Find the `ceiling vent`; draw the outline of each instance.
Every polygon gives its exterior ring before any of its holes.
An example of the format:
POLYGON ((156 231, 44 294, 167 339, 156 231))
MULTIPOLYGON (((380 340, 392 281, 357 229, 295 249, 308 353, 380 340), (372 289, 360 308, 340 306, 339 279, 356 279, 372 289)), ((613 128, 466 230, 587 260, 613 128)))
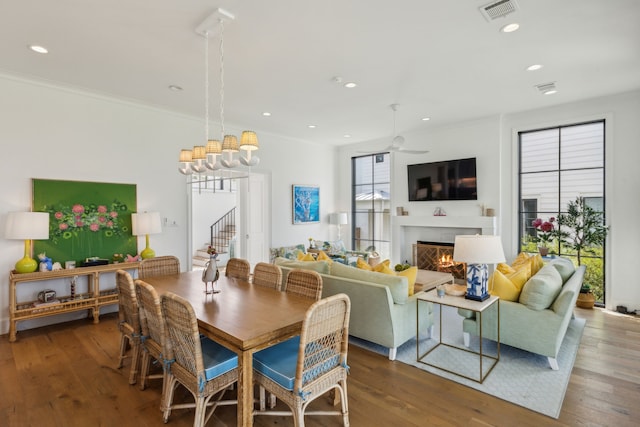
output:
POLYGON ((480 11, 484 17, 488 22, 507 15, 514 12, 519 8, 515 0, 498 0, 485 5, 480 7, 480 11))
POLYGON ((553 94, 557 92, 557 89, 555 85, 555 82, 550 82, 548 83, 541 84, 533 86, 539 91, 539 92, 545 95, 548 95, 553 94))

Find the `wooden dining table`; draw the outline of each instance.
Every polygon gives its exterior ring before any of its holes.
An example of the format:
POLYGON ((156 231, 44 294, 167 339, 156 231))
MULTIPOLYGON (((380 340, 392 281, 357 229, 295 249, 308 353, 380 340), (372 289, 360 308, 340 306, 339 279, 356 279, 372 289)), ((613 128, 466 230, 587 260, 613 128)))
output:
POLYGON ((153 286, 160 295, 166 292, 172 292, 188 300, 194 308, 201 333, 238 354, 238 391, 237 426, 253 426, 254 397, 253 378, 253 353, 294 336, 300 334, 303 320, 307 310, 315 301, 265 287, 255 286, 248 281, 221 276, 216 285, 220 292, 215 294, 206 294, 200 271, 193 271, 179 274, 149 277, 143 280, 153 286))

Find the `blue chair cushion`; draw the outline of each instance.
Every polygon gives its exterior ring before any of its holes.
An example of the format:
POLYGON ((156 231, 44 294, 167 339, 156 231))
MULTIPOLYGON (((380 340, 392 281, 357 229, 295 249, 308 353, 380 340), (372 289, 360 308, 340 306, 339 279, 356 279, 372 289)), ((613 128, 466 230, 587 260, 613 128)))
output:
POLYGON ((277 344, 255 353, 253 366, 255 370, 271 379, 286 389, 292 391, 294 386, 294 382, 300 342, 300 337, 296 336, 286 341, 277 344))
POLYGON ((203 359, 205 370, 205 377, 207 381, 217 377, 230 371, 238 366, 238 357, 234 352, 204 336, 201 340, 203 359))

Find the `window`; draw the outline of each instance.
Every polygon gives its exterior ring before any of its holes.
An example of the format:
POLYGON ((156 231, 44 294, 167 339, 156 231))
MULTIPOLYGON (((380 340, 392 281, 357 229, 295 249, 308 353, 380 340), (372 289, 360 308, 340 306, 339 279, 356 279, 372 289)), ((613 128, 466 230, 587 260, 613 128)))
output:
MULTIPOLYGON (((580 197, 585 200, 585 204, 604 215, 604 191, 605 185, 604 152, 605 142, 604 137, 605 121, 592 122, 531 131, 519 132, 519 238, 521 251, 536 252, 536 232, 531 223, 534 219, 539 218, 545 221, 566 212, 568 204, 580 197)), ((591 286, 598 302, 604 302, 604 268, 605 248, 602 246, 581 254, 581 262, 588 267, 585 279, 591 286)), ((553 238, 549 245, 550 253, 571 258, 576 262, 575 251, 553 238)))
POLYGON ((352 246, 354 250, 375 250, 384 258, 388 258, 390 253, 390 156, 388 152, 352 158, 352 246))

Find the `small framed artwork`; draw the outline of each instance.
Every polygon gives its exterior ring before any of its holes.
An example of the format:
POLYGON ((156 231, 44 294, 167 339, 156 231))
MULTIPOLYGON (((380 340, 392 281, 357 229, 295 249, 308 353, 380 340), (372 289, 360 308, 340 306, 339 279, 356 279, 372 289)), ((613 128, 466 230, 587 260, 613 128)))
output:
POLYGON ((300 224, 317 223, 320 221, 319 198, 319 186, 307 185, 294 185, 292 187, 293 224, 300 224))

